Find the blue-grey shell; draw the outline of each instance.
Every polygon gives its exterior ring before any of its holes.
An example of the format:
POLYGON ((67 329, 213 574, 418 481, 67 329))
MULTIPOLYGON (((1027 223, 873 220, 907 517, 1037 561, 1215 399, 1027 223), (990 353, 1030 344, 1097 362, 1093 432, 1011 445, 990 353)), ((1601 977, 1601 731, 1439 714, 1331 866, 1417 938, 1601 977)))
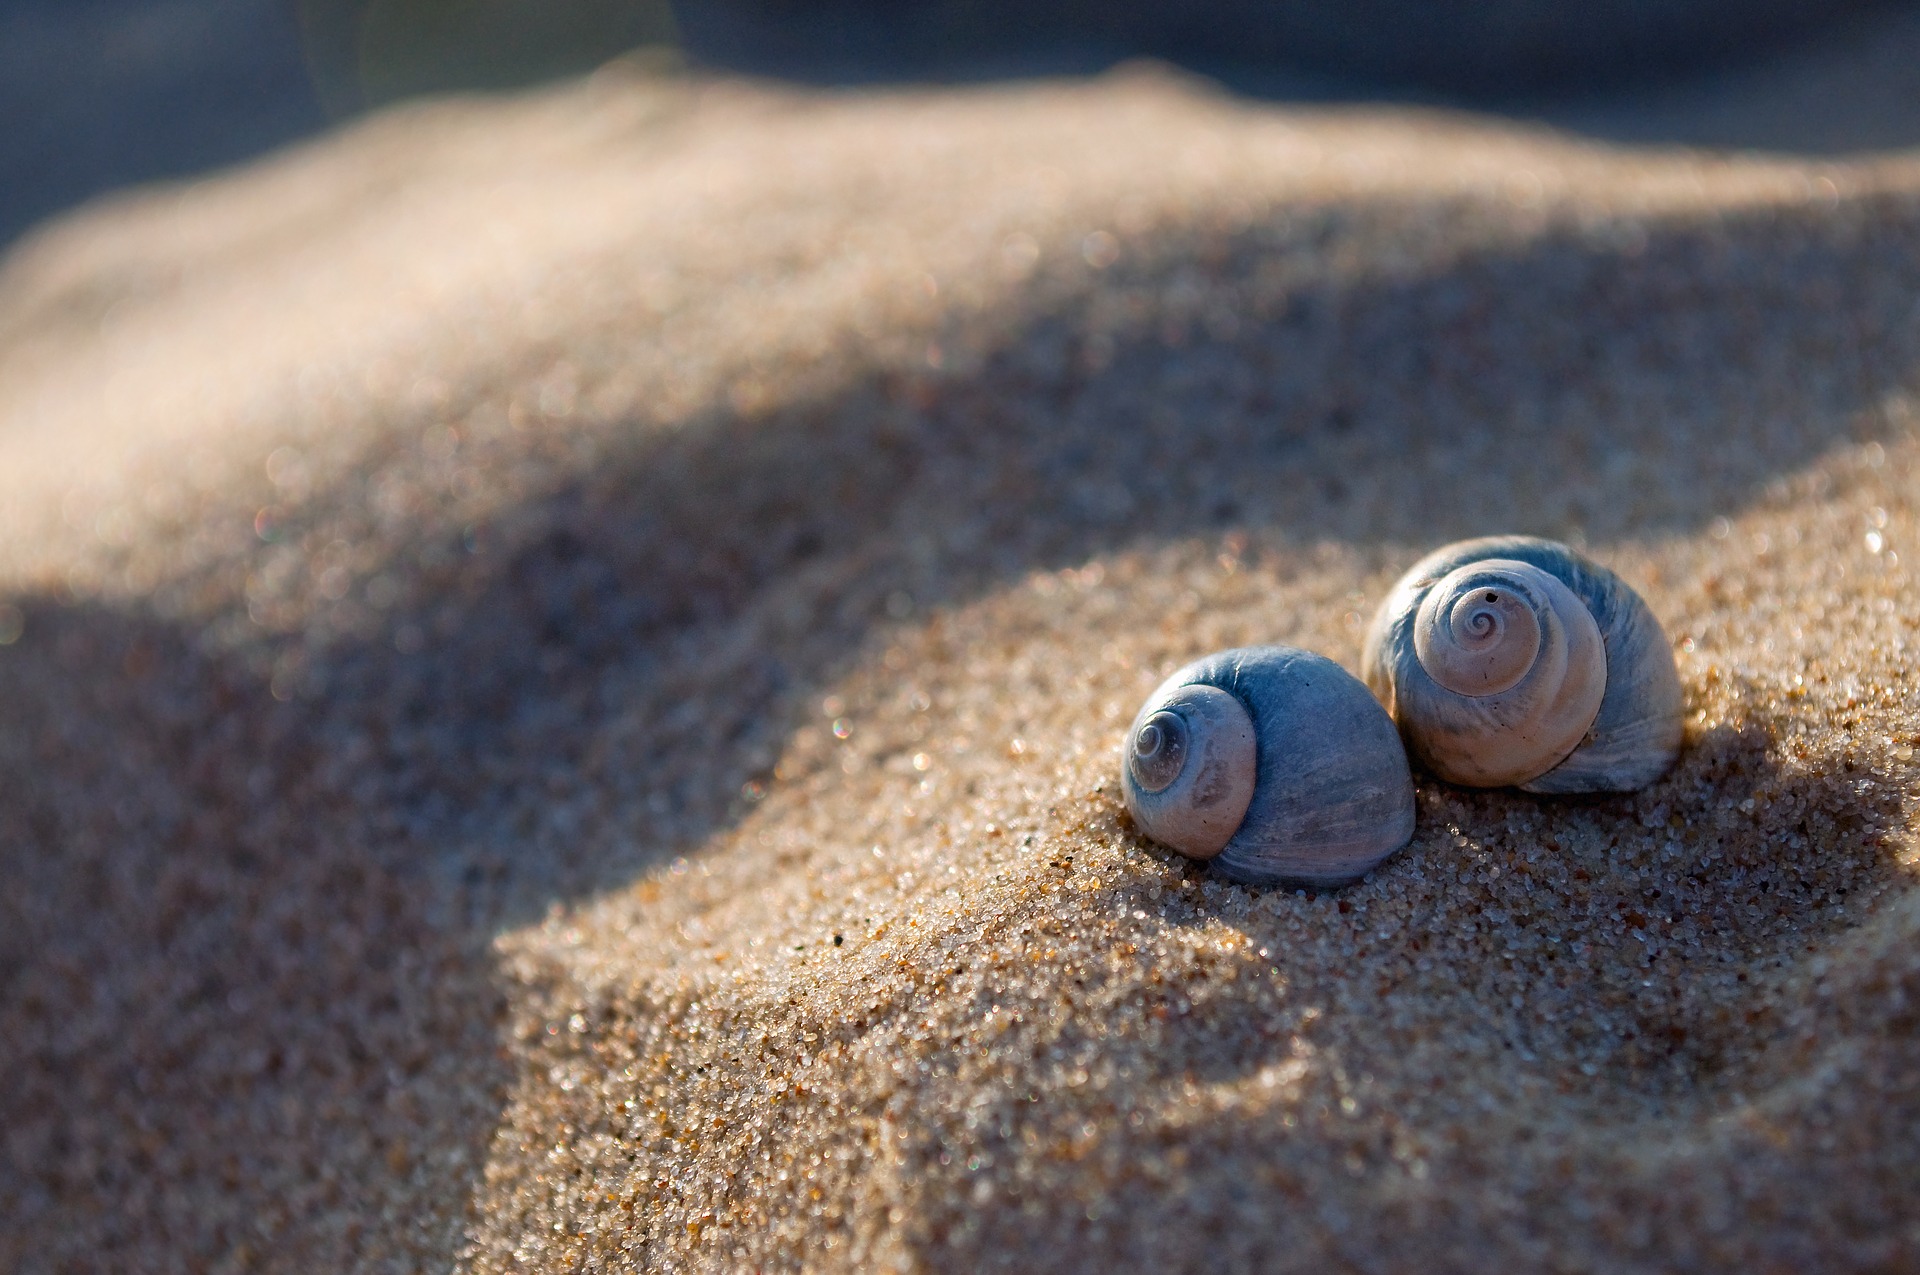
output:
POLYGON ((1581 743, 1560 763, 1518 786, 1529 792, 1556 794, 1635 791, 1655 781, 1669 769, 1680 751, 1684 730, 1683 694, 1669 641, 1646 602, 1618 576, 1559 542, 1534 537, 1500 536, 1456 542, 1426 556, 1404 575, 1384 605, 1364 648, 1363 673, 1383 702, 1392 705, 1394 660, 1410 658, 1414 618, 1425 590, 1457 569, 1479 560, 1506 559, 1529 564, 1557 578, 1590 610, 1602 636, 1607 660, 1607 687, 1596 717, 1581 743))
POLYGON ((1328 658, 1282 645, 1232 649, 1193 662, 1169 677, 1154 695, 1157 700, 1182 685, 1212 685, 1234 696, 1250 713, 1257 742, 1257 778, 1253 797, 1239 828, 1211 864, 1227 879, 1249 885, 1330 888, 1353 882, 1410 842, 1415 822, 1415 795, 1405 749, 1391 719, 1363 684, 1328 658))

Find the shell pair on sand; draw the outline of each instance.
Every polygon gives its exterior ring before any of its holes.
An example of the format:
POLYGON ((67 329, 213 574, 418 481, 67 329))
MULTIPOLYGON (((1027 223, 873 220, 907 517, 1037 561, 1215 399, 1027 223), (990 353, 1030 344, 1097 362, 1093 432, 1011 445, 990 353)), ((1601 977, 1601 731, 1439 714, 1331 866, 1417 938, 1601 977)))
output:
POLYGON ((1669 643, 1645 602, 1615 575, 1555 541, 1498 536, 1452 544, 1422 559, 1395 585, 1373 621, 1363 652, 1364 685, 1325 657, 1281 645, 1218 652, 1178 670, 1154 692, 1135 719, 1124 747, 1122 786, 1134 822, 1147 836, 1245 884, 1330 888, 1352 882, 1409 842, 1414 829, 1414 793, 1407 754, 1436 776, 1455 783, 1553 794, 1633 791, 1659 778, 1676 758, 1682 738, 1682 694, 1669 643))

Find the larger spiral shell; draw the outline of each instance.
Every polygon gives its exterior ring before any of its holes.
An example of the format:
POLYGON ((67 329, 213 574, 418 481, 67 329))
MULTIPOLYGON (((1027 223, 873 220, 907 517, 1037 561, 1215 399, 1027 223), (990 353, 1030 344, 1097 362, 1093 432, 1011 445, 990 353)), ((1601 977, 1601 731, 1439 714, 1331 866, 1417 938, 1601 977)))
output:
POLYGON ((1414 827, 1414 792, 1405 752, 1391 721, 1363 685, 1329 659, 1293 648, 1270 645, 1226 651, 1189 664, 1168 678, 1139 710, 1122 751, 1122 789, 1129 810, 1142 833, 1191 857, 1209 860, 1220 875, 1245 884, 1329 888, 1354 881, 1410 841, 1414 827))
POLYGON ((1682 694, 1670 646, 1646 603, 1617 576, 1557 542, 1527 537, 1494 537, 1451 544, 1421 560, 1399 580, 1376 616, 1363 652, 1363 677, 1396 719, 1413 758, 1442 779, 1473 786, 1513 785, 1541 793, 1632 791, 1654 781, 1672 765, 1682 738, 1682 694))

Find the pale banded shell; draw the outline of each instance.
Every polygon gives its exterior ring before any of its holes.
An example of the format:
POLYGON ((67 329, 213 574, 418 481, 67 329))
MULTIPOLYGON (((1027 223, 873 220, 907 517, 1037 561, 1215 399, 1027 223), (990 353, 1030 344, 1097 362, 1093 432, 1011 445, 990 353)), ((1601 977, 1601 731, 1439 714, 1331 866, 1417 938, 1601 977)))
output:
POLYGON ((1541 793, 1632 791, 1653 782, 1670 767, 1682 743, 1682 695, 1670 645, 1645 601, 1615 575, 1557 542, 1527 537, 1496 537, 1451 544, 1421 560, 1396 584, 1376 616, 1363 650, 1363 677, 1397 721, 1413 759, 1442 779, 1473 786, 1513 785, 1541 793))
POLYGON ((1404 748, 1388 717, 1362 684, 1330 660, 1292 647, 1266 646, 1226 651, 1194 662, 1169 677, 1144 704, 1128 733, 1122 756, 1122 790, 1136 826, 1150 838, 1191 857, 1209 860, 1220 875, 1245 884, 1332 887, 1354 881, 1410 841, 1414 826, 1414 791, 1404 748))

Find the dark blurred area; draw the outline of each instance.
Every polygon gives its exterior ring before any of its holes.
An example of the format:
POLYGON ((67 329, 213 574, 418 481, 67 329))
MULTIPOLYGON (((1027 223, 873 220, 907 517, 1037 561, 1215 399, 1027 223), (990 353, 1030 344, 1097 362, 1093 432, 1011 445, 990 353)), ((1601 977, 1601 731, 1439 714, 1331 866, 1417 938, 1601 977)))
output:
POLYGON ((669 0, 277 0, 298 10, 315 85, 328 108, 339 114, 425 93, 509 89, 584 72, 638 46, 677 46, 679 36, 669 0))
POLYGON ((328 121, 309 80, 294 12, 278 0, 0 0, 0 245, 31 223, 91 195, 126 184, 183 174, 239 160, 322 127, 328 121))
POLYGON ((181 177, 244 160, 360 111, 419 94, 519 87, 582 72, 639 46, 678 44, 667 0, 0 0, 0 248, 37 221, 97 194, 139 182, 181 177))
POLYGON ((40 220, 103 191, 236 163, 368 108, 422 93, 510 88, 577 73, 639 46, 679 48, 693 62, 814 83, 869 83, 1088 72, 1140 54, 1169 59, 1247 92, 1279 97, 1414 99, 1503 108, 1738 63, 1844 24, 1869 9, 1913 8, 1890 0, 1293 0, 1134 0, 679 0, 350 0, 0 0, 0 247, 40 220))
POLYGON ((1322 77, 1359 89, 1437 93, 1480 99, 1589 88, 1733 58, 1871 7, 1875 0, 1379 0, 896 0, 691 0, 679 6, 686 38, 698 55, 769 74, 852 78, 949 71, 970 60, 988 66, 1052 56, 1096 60, 1149 54, 1202 69, 1322 77))

